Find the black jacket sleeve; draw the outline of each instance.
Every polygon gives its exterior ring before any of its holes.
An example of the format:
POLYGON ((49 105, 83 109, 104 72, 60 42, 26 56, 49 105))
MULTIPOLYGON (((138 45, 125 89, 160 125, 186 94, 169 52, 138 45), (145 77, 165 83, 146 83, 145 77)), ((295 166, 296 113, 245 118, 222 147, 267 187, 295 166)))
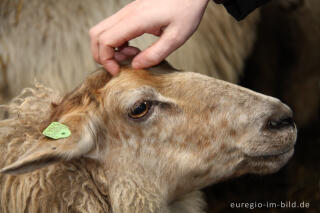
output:
POLYGON ((216 3, 223 3, 224 6, 227 10, 233 17, 239 21, 243 19, 248 15, 254 10, 259 7, 268 2, 270 0, 215 0, 216 3))

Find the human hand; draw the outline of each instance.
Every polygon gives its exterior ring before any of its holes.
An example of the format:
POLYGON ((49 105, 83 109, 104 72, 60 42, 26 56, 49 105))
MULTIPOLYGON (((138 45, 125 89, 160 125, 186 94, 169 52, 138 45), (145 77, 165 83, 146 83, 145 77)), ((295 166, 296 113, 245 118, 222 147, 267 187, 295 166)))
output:
POLYGON ((208 2, 208 0, 135 0, 110 17, 102 21, 90 29, 91 45, 91 51, 96 62, 102 64, 105 69, 115 76, 119 71, 119 66, 117 62, 129 56, 134 57, 132 64, 132 68, 137 69, 146 68, 158 64, 176 49, 182 45, 196 30, 200 22, 208 2), (138 48, 127 46, 127 42, 135 38, 140 36, 145 33, 153 34, 160 37, 156 42, 146 49, 139 53, 138 48), (114 50, 118 47, 118 51, 114 50))

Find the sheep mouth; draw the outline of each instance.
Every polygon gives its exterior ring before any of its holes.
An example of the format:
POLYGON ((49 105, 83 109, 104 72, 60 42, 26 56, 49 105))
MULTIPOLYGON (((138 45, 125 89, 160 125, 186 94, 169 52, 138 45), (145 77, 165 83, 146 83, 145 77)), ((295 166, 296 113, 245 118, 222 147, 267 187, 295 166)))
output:
POLYGON ((289 149, 291 150, 287 150, 271 155, 263 155, 259 156, 251 157, 248 159, 248 163, 250 168, 250 173, 259 174, 269 174, 274 173, 278 171, 284 166, 285 166, 292 156, 293 156, 294 152, 294 148, 289 149))
POLYGON ((250 155, 247 157, 258 159, 266 159, 264 160, 272 159, 282 156, 294 151, 294 146, 290 146, 286 148, 276 152, 272 153, 257 155, 250 155))

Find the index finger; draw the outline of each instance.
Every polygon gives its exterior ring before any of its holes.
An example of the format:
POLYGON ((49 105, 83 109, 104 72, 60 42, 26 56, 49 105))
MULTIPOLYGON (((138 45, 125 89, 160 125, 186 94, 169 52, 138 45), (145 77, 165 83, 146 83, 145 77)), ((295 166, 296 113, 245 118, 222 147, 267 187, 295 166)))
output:
POLYGON ((101 64, 113 74, 116 74, 119 70, 119 64, 118 66, 114 65, 118 63, 114 60, 114 48, 121 46, 122 44, 143 34, 144 32, 143 28, 138 24, 134 24, 132 23, 132 19, 128 24, 128 20, 124 20, 118 24, 110 29, 102 33, 99 38, 99 57, 101 64))
POLYGON ((99 54, 99 37, 102 33, 110 28, 115 25, 122 20, 124 16, 128 13, 128 9, 131 7, 131 3, 129 4, 117 12, 113 15, 101 21, 89 30, 89 32, 91 40, 91 51, 96 62, 99 63, 100 63, 99 54))

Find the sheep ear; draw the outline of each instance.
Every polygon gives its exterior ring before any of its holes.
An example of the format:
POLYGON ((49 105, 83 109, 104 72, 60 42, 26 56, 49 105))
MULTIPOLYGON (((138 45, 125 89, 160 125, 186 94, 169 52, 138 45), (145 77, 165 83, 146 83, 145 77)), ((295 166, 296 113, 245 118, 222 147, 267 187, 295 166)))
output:
POLYGON ((94 128, 98 126, 95 120, 88 115, 87 110, 93 108, 90 106, 92 98, 93 99, 100 94, 97 91, 105 85, 110 79, 112 76, 103 70, 99 69, 93 73, 83 82, 81 86, 65 96, 59 105, 55 105, 49 121, 58 121, 68 126, 71 132, 70 136, 66 138, 56 140, 47 138, 44 136, 37 141, 34 141, 33 146, 15 162, 8 166, 0 170, 1 173, 18 174, 34 171, 35 170, 63 160, 69 160, 83 156, 93 157, 90 154, 95 145, 94 138, 96 138, 96 132, 94 128))
POLYGON ((12 174, 21 174, 33 171, 47 166, 57 162, 67 160, 71 160, 75 158, 83 156, 90 152, 94 146, 93 138, 88 128, 83 128, 81 133, 74 128, 70 128, 72 133, 68 138, 59 139, 57 140, 51 139, 44 137, 38 141, 35 141, 33 147, 23 155, 15 162, 7 166, 0 171, 1 173, 12 174))

